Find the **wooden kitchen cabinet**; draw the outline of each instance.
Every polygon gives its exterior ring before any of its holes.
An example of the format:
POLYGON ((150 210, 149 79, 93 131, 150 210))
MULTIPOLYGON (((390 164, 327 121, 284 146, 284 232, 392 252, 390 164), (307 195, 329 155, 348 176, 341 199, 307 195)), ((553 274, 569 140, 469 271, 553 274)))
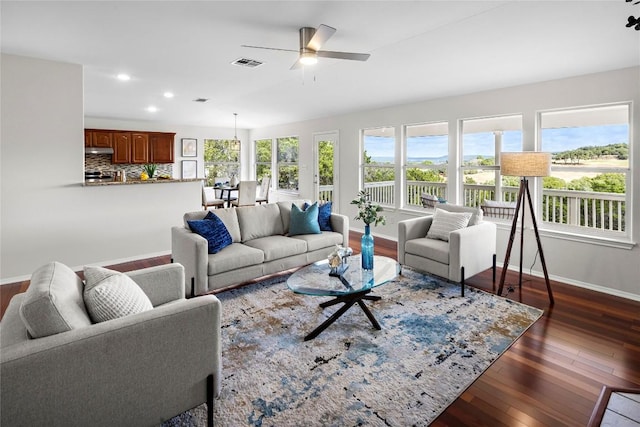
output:
POLYGON ((120 130, 107 130, 85 129, 85 146, 98 147, 108 147, 113 148, 112 164, 135 164, 158 163, 174 163, 174 143, 175 133, 155 132, 120 130))
POLYGON ((150 163, 174 163, 174 138, 175 134, 171 133, 151 133, 149 137, 150 139, 150 163))
POLYGON ((85 146, 93 147, 108 148, 112 148, 112 131, 95 130, 85 129, 85 146))
POLYGON ((113 148, 114 152, 112 158, 112 164, 127 164, 131 163, 131 132, 113 132, 113 148))
POLYGON ((131 156, 131 163, 137 164, 141 164, 149 163, 150 158, 149 141, 149 133, 132 133, 131 156))

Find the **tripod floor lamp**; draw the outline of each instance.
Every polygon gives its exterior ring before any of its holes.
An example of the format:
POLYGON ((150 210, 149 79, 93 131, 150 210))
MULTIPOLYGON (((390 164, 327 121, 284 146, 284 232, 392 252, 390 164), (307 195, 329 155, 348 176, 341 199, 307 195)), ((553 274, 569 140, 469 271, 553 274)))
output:
POLYGON ((554 300, 550 284, 545 260, 539 234, 533 205, 528 184, 528 177, 542 177, 550 175, 550 165, 551 157, 550 153, 536 152, 502 152, 500 161, 501 175, 521 177, 520 186, 508 244, 498 290, 498 296, 502 293, 511 252, 515 237, 519 212, 521 216, 519 282, 520 295, 522 290, 523 254, 525 210, 525 198, 528 203, 544 275, 549 298, 552 305, 554 300))

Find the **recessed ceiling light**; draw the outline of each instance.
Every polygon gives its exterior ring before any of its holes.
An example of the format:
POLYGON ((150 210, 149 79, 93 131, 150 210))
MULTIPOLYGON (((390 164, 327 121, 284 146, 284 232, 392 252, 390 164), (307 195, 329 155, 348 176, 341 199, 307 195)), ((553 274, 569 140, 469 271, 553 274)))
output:
POLYGON ((127 74, 121 73, 117 75, 117 78, 122 81, 128 81, 132 78, 127 74))
POLYGON ((173 98, 174 96, 175 95, 171 92, 167 92, 169 91, 165 92, 163 93, 165 94, 163 94, 165 98, 173 98))
POLYGON ((158 108, 155 106, 148 106, 146 109, 146 111, 153 113, 158 111, 158 108))

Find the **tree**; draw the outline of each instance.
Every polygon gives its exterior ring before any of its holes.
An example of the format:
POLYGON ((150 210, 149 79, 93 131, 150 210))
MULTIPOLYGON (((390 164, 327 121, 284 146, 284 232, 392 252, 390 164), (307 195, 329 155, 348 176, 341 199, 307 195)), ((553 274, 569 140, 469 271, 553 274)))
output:
POLYGON ((622 193, 626 192, 625 178, 623 174, 613 173, 603 173, 605 174, 600 174, 595 177, 591 179, 591 184, 594 192, 622 193))
POLYGON ((319 164, 318 166, 319 170, 319 185, 333 185, 334 167, 334 147, 332 141, 319 141, 319 148, 318 158, 319 164))

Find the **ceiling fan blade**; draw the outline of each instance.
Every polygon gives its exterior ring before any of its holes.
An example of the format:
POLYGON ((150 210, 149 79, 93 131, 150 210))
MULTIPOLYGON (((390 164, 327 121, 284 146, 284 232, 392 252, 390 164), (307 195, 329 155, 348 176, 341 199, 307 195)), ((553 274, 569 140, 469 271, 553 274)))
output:
POLYGON ((362 61, 366 61, 370 56, 370 54, 360 53, 343 52, 329 51, 317 51, 316 54, 319 57, 323 57, 341 59, 362 61))
POLYGON ((309 41, 306 47, 315 51, 318 51, 325 42, 336 32, 335 28, 322 24, 316 29, 316 30, 312 37, 309 41))
POLYGON ((290 70, 294 70, 298 69, 302 67, 302 64, 301 64, 299 59, 298 58, 290 68, 290 70))
POLYGON ((241 45, 241 47, 252 48, 258 49, 275 50, 282 51, 295 52, 299 52, 299 50, 288 49, 278 48, 267 47, 259 46, 245 45, 241 45))

